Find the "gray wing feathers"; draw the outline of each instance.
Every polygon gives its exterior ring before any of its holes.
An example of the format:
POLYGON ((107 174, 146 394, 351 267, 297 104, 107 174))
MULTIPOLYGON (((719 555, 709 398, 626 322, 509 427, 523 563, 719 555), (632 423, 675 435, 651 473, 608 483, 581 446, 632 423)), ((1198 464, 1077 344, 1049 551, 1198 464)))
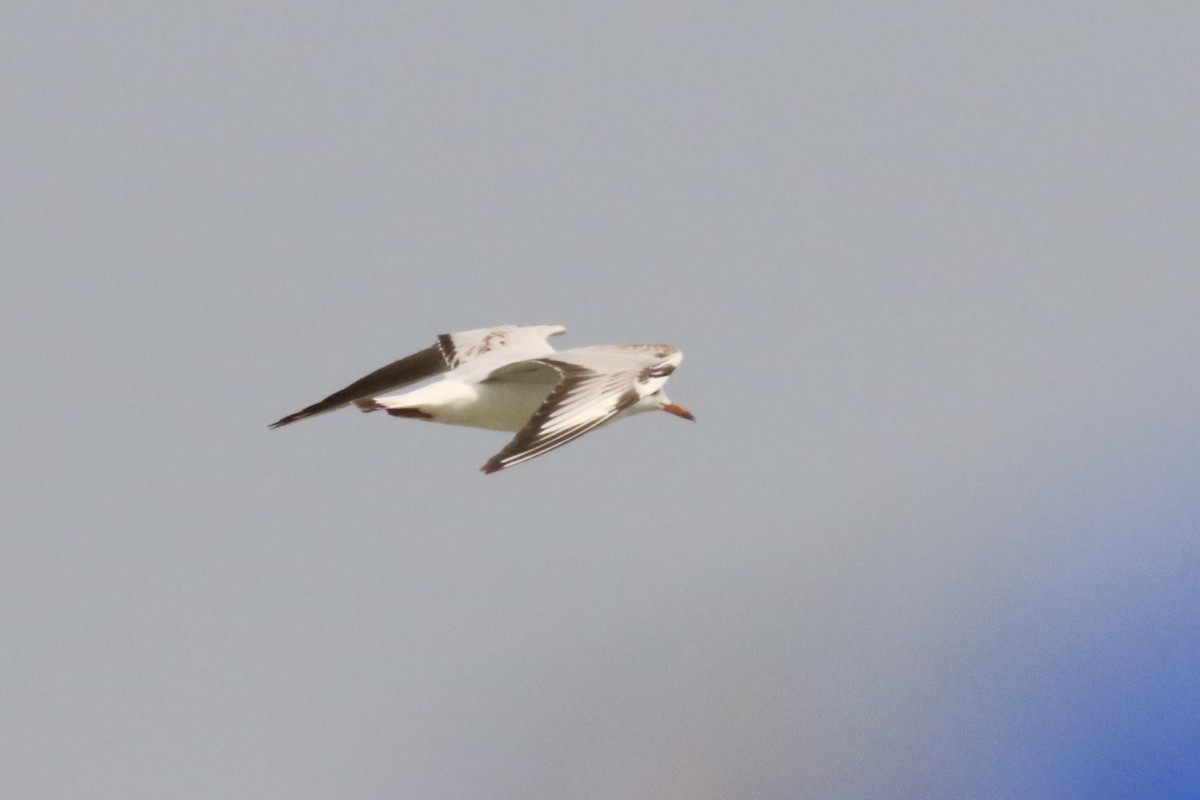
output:
POLYGON ((450 334, 443 334, 438 337, 438 345, 453 369, 478 360, 490 362, 497 358, 536 358, 555 352, 546 340, 551 336, 565 333, 565 327, 560 325, 507 325, 473 330, 450 334))
POLYGON ((396 361, 371 373, 328 397, 295 413, 284 417, 269 426, 277 428, 308 417, 334 410, 358 400, 379 395, 448 371, 451 367, 441 348, 435 345, 396 361))
POLYGON ((535 358, 554 352, 546 341, 549 336, 562 334, 566 328, 560 325, 542 325, 520 326, 509 325, 438 335, 435 345, 379 369, 320 401, 271 424, 270 428, 277 428, 308 417, 334 410, 359 400, 378 396, 476 361, 486 364, 516 355, 526 358, 535 358))
POLYGON ((555 368, 562 375, 561 380, 525 425, 508 444, 482 467, 483 472, 490 473, 524 462, 564 445, 603 424, 637 401, 640 396, 624 376, 598 373, 578 364, 550 359, 543 359, 538 362, 555 368))

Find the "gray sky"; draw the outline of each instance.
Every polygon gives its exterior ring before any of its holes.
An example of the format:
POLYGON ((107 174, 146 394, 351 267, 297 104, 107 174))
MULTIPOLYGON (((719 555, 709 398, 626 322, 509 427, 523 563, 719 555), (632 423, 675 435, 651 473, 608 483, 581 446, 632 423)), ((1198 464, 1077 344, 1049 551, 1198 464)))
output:
POLYGON ((1180 3, 1023 2, 1003 4, 387 4, 10 4, 1 14, 0 358, 9 398, 0 422, 0 796, 30 798, 664 798, 1195 797, 1200 743, 1200 542, 1200 314, 1200 12, 1180 3), (499 323, 566 323, 563 345, 669 341, 687 354, 669 389, 699 422, 645 414, 494 477, 476 471, 506 435, 343 412, 272 432, 265 425, 445 332, 499 323))

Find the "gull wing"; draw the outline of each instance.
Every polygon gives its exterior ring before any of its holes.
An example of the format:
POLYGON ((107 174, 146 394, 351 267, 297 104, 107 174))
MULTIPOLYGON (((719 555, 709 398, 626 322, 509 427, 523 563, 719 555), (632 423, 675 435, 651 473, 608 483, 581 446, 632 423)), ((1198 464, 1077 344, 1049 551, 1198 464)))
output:
POLYGON ((491 473, 524 462, 557 448, 610 421, 645 396, 659 389, 675 366, 665 371, 657 369, 678 352, 675 348, 665 345, 626 346, 581 348, 556 354, 555 358, 542 358, 514 364, 495 370, 488 380, 520 379, 528 374, 533 363, 551 368, 560 375, 558 383, 515 437, 482 467, 482 472, 491 473))
POLYGON ((277 428, 305 418, 328 412, 363 399, 375 397, 477 362, 489 363, 539 357, 554 352, 546 340, 550 336, 565 333, 565 327, 558 325, 515 326, 511 325, 439 335, 434 345, 398 360, 369 374, 320 401, 271 424, 270 428, 277 428))
POLYGON ((565 332, 565 327, 560 325, 538 325, 509 326, 479 329, 452 334, 441 334, 436 341, 451 369, 480 366, 494 367, 498 364, 541 357, 555 352, 546 340, 551 336, 559 335, 565 332))

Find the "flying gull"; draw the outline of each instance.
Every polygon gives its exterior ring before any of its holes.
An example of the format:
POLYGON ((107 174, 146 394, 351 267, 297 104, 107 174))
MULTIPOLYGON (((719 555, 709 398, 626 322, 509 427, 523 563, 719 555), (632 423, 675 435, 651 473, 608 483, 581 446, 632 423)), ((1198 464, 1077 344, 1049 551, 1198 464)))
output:
POLYGON ((275 428, 352 404, 364 412, 383 410, 390 415, 455 425, 514 432, 514 438, 482 466, 483 473, 495 472, 547 453, 607 423, 632 414, 659 409, 692 421, 692 413, 668 400, 663 386, 682 360, 681 350, 668 345, 605 345, 555 351, 547 339, 565 332, 563 325, 510 325, 439 335, 433 345, 376 370, 326 398, 270 425, 275 428), (440 375, 442 379, 397 395, 391 392, 440 375))

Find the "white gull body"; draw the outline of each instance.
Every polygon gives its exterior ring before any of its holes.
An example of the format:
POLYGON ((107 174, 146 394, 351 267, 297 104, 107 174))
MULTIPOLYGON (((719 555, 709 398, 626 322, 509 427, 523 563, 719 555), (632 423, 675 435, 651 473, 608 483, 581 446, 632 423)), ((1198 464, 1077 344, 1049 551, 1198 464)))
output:
POLYGON ((352 404, 364 411, 383 410, 393 416, 517 433, 513 440, 483 466, 483 472, 494 472, 541 455, 609 422, 636 413, 660 409, 690 420, 690 412, 670 402, 662 388, 682 359, 682 352, 669 345, 595 346, 555 352, 547 338, 566 332, 562 325, 504 326, 440 335, 433 346, 381 368, 317 403, 272 424, 273 428, 352 404), (439 375, 443 379, 400 394, 390 392, 439 375))

